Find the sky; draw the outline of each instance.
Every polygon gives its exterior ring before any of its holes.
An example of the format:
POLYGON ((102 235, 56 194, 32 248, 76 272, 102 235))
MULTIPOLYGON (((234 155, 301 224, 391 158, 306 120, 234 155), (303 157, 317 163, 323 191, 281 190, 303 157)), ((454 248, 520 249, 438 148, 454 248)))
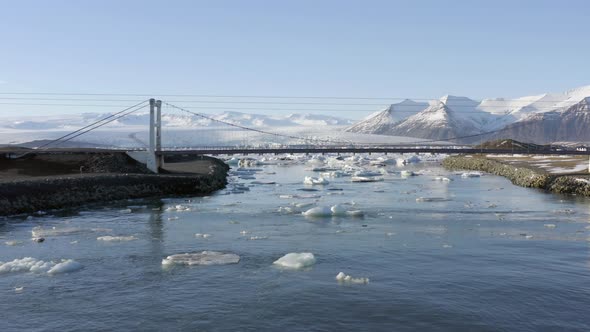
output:
MULTIPOLYGON (((6 94, 16 92, 41 93, 119 93, 142 94, 158 97, 168 94, 293 96, 384 97, 393 99, 378 101, 383 103, 394 102, 393 98, 438 98, 446 94, 468 96, 472 98, 504 97, 510 98, 547 92, 558 92, 590 84, 588 29, 589 1, 502 1, 420 1, 332 1, 328 0, 272 1, 178 1, 112 0, 90 1, 16 1, 2 0, 0 72, 0 115, 21 115, 117 111, 115 107, 134 104, 130 102, 91 102, 114 107, 74 107, 35 105, 17 106, 9 103, 34 103, 30 100, 5 99, 43 96, 6 94)), ((358 106, 357 109, 373 109, 379 106, 358 106)), ((181 100, 177 97, 160 97, 165 100, 181 100)), ((354 116, 335 111, 333 115, 354 116)))

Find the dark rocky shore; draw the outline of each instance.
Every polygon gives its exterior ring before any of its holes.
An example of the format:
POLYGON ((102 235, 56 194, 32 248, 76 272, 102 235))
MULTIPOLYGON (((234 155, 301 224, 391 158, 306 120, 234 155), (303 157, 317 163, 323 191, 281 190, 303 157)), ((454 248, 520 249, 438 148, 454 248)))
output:
MULTIPOLYGON (((442 164, 446 168, 452 170, 470 170, 481 171, 505 177, 510 180, 513 184, 524 187, 537 188, 560 194, 570 194, 586 196, 590 196, 590 184, 580 179, 584 176, 574 176, 551 174, 542 173, 525 167, 519 167, 494 160, 489 159, 483 156, 470 155, 468 156, 451 156, 444 159, 442 164)), ((585 179, 589 179, 586 175, 585 179)))
POLYGON ((152 174, 141 164, 130 158, 124 153, 65 153, 41 155, 31 154, 16 160, 0 157, 0 215, 8 215, 33 212, 41 210, 58 209, 90 203, 99 203, 117 200, 139 198, 196 195, 205 195, 225 187, 228 166, 220 160, 208 157, 182 156, 167 159, 161 174, 152 174))

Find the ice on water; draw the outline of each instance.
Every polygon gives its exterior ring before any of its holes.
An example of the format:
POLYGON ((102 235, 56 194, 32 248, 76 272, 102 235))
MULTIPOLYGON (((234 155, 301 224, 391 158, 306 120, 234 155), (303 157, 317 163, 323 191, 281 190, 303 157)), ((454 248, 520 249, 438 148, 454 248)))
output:
POLYGON ((240 260, 240 256, 232 253, 226 253, 214 251, 201 251, 203 252, 178 254, 171 255, 162 260, 162 266, 186 265, 188 266, 199 265, 203 265, 207 266, 212 265, 216 265, 237 264, 240 260))
POLYGON ((368 284, 369 282, 369 278, 365 278, 363 277, 359 278, 355 278, 349 275, 347 275, 343 272, 339 272, 336 277, 337 281, 342 283, 361 284, 368 284))
POLYGON ((82 268, 83 265, 71 259, 64 259, 58 262, 38 260, 32 257, 25 257, 20 259, 15 259, 9 262, 0 262, 0 274, 11 273, 27 273, 25 272, 54 274, 74 272, 82 268))
POLYGON ((311 266, 316 263, 316 259, 313 253, 305 252, 303 253, 289 253, 285 255, 277 260, 272 263, 285 268, 295 269, 299 269, 311 266))

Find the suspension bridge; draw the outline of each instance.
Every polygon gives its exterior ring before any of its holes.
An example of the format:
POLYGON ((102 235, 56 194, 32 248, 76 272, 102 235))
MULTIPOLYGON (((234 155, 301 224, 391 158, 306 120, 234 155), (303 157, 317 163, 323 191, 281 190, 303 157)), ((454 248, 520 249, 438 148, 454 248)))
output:
MULTIPOLYGON (((449 142, 477 136, 485 137, 494 132, 489 132, 440 140, 423 140, 399 144, 389 143, 366 143, 327 137, 307 136, 282 132, 280 128, 270 129, 248 126, 196 112, 168 102, 152 98, 140 102, 43 144, 34 149, 21 154, 5 151, 12 158, 19 158, 31 153, 41 153, 64 152, 60 145, 144 109, 149 108, 148 141, 143 149, 131 148, 126 150, 127 154, 144 164, 155 173, 162 167, 166 156, 181 155, 212 155, 313 154, 344 154, 369 153, 394 154, 415 153, 446 154, 507 154, 512 153, 538 155, 590 155, 590 151, 583 150, 542 148, 510 149, 487 148, 463 144, 453 145, 440 143, 444 141, 449 142), (202 120, 204 126, 193 130, 202 134, 194 136, 188 147, 163 148, 162 141, 164 127, 162 121, 163 107, 173 111, 182 112, 202 120), (212 144, 216 137, 231 144, 212 144)), ((85 153, 99 151, 96 149, 81 149, 75 148, 67 151, 85 153)), ((122 149, 99 149, 103 152, 120 151, 122 149)), ((137 137, 131 136, 135 141, 142 142, 137 137)))

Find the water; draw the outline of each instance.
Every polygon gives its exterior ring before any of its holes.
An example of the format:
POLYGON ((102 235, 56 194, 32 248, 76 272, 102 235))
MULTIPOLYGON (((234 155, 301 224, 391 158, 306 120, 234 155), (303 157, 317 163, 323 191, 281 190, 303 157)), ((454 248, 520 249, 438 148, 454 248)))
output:
POLYGON ((251 180, 231 180, 251 186, 244 194, 231 193, 233 186, 210 197, 125 202, 26 218, 10 218, 0 223, 0 262, 29 257, 45 261, 72 259, 84 265, 82 270, 58 274, 18 272, 0 274, 0 331, 26 330, 41 331, 97 330, 302 331, 352 330, 387 331, 397 330, 484 331, 590 330, 590 257, 588 247, 590 202, 584 198, 563 197, 514 186, 501 177, 464 178, 429 164, 420 164, 412 170, 426 170, 423 175, 402 179, 394 166, 384 182, 351 183, 349 178, 332 179, 328 186, 314 186, 317 192, 301 191, 304 176, 315 175, 303 166, 266 166, 251 180), (164 268, 161 260, 170 254, 214 250, 241 255, 239 264, 164 268), (364 211, 365 216, 308 219, 299 214, 281 214, 277 209, 306 201, 323 207, 345 202, 344 208, 364 211), (289 252, 312 252, 317 264, 301 270, 288 270, 273 266, 273 262, 289 252), (369 284, 338 283, 334 277, 341 271, 354 277, 370 278, 369 284), (31 230, 37 226, 53 231, 42 244, 31 241, 31 230), (135 240, 116 242, 99 241, 96 237, 105 236, 135 236, 135 240), (279 195, 317 195, 321 198, 285 199, 279 195), (448 176, 452 182, 433 181, 436 175, 448 176), (274 181, 278 184, 248 185, 253 181, 274 181), (437 198, 433 201, 416 202, 419 197, 437 198), (5 241, 20 241, 18 245, 5 245, 5 241), (207 238, 195 237, 195 233, 210 234, 207 238))

